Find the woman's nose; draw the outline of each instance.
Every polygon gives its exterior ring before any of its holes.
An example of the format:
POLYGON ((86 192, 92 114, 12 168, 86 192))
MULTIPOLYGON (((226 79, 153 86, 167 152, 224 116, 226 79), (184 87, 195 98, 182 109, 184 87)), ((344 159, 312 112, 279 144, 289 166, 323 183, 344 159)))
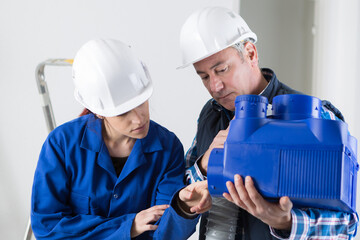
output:
POLYGON ((133 111, 132 122, 136 124, 142 123, 144 117, 143 116, 141 112, 142 111, 137 111, 137 109, 134 109, 133 111))

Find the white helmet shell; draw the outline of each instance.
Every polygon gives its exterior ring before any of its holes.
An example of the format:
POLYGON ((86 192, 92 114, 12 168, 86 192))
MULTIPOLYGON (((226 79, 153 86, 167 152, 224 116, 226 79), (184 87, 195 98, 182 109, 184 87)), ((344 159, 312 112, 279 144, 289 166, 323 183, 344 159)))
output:
POLYGON ((152 82, 146 66, 139 60, 138 60, 129 46, 117 40, 108 40, 100 39, 98 40, 92 40, 83 45, 77 53, 74 59, 73 66, 73 79, 75 87, 74 95, 76 100, 82 104, 86 108, 98 115, 108 117, 116 116, 127 112, 135 108, 143 103, 150 98, 153 90, 152 82))
POLYGON ((199 61, 239 42, 249 39, 254 43, 258 40, 256 34, 252 32, 242 17, 228 9, 221 7, 207 7, 191 14, 183 24, 180 35, 180 49, 181 47, 183 65, 178 68, 183 68, 199 61))

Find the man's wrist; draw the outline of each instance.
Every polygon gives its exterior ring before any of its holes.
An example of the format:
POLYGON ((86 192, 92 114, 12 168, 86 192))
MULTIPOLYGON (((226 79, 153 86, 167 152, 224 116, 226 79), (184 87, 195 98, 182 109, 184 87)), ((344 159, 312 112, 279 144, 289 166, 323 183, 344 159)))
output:
POLYGON ((297 228, 293 225, 295 225, 297 221, 294 222, 294 218, 296 218, 296 214, 294 217, 294 213, 295 214, 292 209, 291 212, 291 223, 290 228, 286 227, 286 229, 279 229, 269 226, 271 234, 275 237, 279 239, 286 240, 294 240, 294 233, 293 230, 297 228))
POLYGON ((206 152, 201 156, 200 156, 197 162, 198 164, 198 166, 202 174, 205 176, 207 175, 207 171, 208 161, 204 160, 209 158, 209 156, 208 152, 206 152))
POLYGON ((292 225, 292 220, 291 215, 290 213, 290 218, 287 218, 281 221, 281 223, 273 224, 269 224, 272 228, 282 231, 291 231, 292 225))
POLYGON ((199 160, 198 165, 199 169, 204 176, 208 175, 207 174, 207 168, 205 168, 205 166, 203 166, 202 156, 199 160))

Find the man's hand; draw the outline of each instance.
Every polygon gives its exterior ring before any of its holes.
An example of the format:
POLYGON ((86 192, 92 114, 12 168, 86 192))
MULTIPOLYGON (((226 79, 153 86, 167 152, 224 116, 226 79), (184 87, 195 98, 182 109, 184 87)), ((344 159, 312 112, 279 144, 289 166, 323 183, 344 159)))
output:
POLYGON ((245 179, 245 184, 243 184, 243 181, 240 175, 236 174, 234 177, 235 186, 230 180, 226 183, 229 194, 224 192, 223 196, 228 200, 234 203, 262 221, 272 227, 279 230, 291 230, 292 222, 291 214, 291 210, 293 205, 288 197, 281 197, 278 203, 272 203, 265 200, 259 193, 256 189, 254 185, 253 180, 248 175, 245 179))
POLYGON ((226 130, 222 130, 218 132, 218 133, 211 144, 208 149, 204 154, 201 160, 199 165, 201 172, 206 176, 208 163, 211 151, 215 148, 224 148, 224 143, 227 137, 229 130, 229 126, 226 130))
POLYGON ((210 194, 208 190, 208 188, 207 181, 203 181, 199 182, 193 183, 182 189, 179 193, 179 201, 181 208, 185 211, 189 213, 195 213, 199 214, 208 211, 211 207, 212 206, 212 202, 210 194))
POLYGON ((139 212, 135 217, 131 228, 131 238, 134 238, 146 231, 152 231, 156 230, 159 226, 152 224, 159 220, 164 213, 164 211, 170 206, 168 205, 157 205, 139 212))

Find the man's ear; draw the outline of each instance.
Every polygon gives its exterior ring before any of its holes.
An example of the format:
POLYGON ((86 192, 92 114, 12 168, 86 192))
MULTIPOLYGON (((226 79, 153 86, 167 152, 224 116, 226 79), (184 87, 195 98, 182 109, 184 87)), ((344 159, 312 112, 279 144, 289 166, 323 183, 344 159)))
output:
POLYGON ((252 66, 258 65, 258 56, 256 46, 251 42, 246 42, 244 46, 245 53, 247 59, 251 62, 252 66))

